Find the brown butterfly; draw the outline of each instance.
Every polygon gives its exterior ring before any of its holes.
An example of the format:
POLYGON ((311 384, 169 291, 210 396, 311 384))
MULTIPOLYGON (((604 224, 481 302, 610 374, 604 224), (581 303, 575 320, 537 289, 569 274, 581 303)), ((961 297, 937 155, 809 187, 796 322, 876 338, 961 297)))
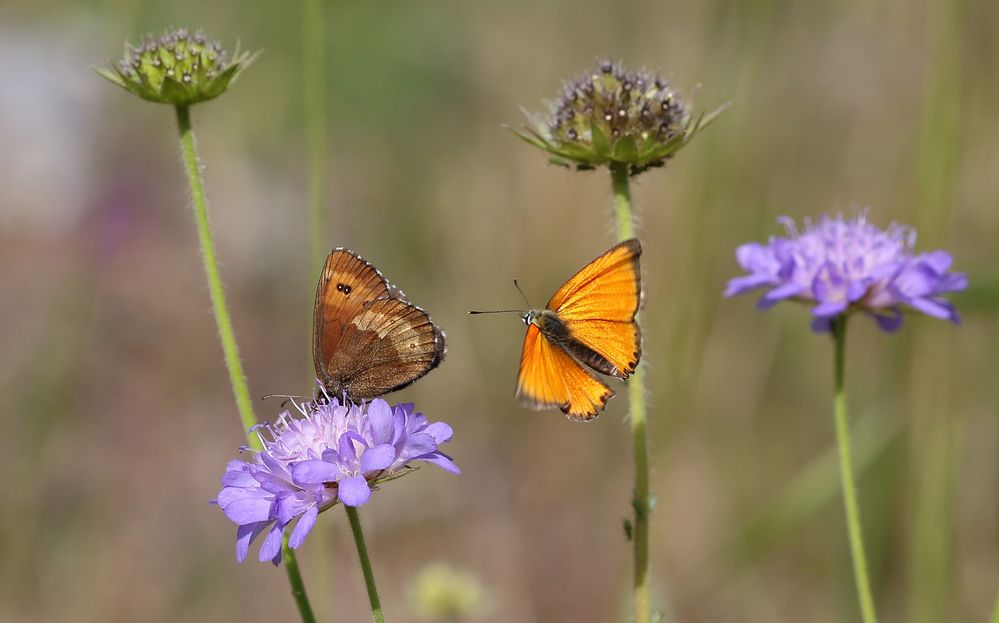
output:
POLYGON ((327 394, 336 398, 345 397, 354 402, 376 397, 402 388, 414 382, 439 365, 446 353, 445 335, 424 310, 410 303, 399 289, 389 283, 375 267, 350 251, 336 247, 328 256, 318 284, 314 312, 313 355, 316 374, 327 394))

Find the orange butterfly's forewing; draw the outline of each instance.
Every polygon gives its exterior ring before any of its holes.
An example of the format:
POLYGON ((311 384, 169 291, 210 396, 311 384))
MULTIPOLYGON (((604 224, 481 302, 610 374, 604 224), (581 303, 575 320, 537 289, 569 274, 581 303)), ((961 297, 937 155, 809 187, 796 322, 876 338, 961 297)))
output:
POLYGON ((550 343, 542 334, 538 326, 531 323, 525 337, 518 381, 517 396, 525 405, 536 409, 559 408, 571 418, 583 420, 593 419, 603 409, 613 392, 608 386, 588 372, 564 351, 550 343))
POLYGON ((555 311, 570 333, 572 340, 595 352, 607 361, 596 364, 589 359, 585 361, 602 373, 626 378, 635 370, 641 354, 641 336, 635 318, 641 302, 641 290, 639 259, 642 250, 638 239, 632 239, 616 245, 581 269, 558 290, 548 303, 548 309, 555 311))

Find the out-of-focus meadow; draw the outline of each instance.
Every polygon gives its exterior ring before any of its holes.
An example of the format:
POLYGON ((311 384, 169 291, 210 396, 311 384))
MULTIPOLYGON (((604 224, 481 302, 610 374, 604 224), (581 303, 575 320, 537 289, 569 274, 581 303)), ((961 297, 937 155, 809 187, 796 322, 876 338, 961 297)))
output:
MULTIPOLYGON (((590 425, 520 408, 512 393, 524 327, 512 316, 468 317, 467 309, 519 307, 513 276, 538 306, 576 269, 613 243, 608 175, 565 171, 504 130, 604 55, 658 70, 703 110, 731 100, 731 109, 664 168, 640 176, 633 188, 643 241, 645 358, 649 368, 655 511, 652 528, 654 601, 672 622, 825 622, 858 620, 837 478, 831 410, 831 342, 809 331, 806 311, 788 304, 762 315, 748 299, 721 300, 737 244, 780 232, 774 218, 868 208, 872 221, 915 224, 922 249, 948 248, 972 287, 953 299, 965 317, 963 327, 915 316, 898 335, 883 335, 868 320, 852 322, 847 371, 873 586, 884 622, 986 621, 999 589, 999 442, 996 315, 999 297, 999 4, 987 1, 773 2, 433 2, 327 4, 329 246, 348 246, 376 264, 448 332, 449 354, 441 368, 397 395, 457 431, 448 449, 465 472, 456 477, 431 468, 385 486, 361 512, 389 621, 414 621, 412 578, 428 563, 443 562, 476 575, 489 594, 482 622, 626 621, 631 562, 621 523, 630 512, 632 457, 623 396, 590 425)), ((292 621, 296 615, 283 570, 233 557, 234 526, 212 505, 224 466, 243 442, 205 287, 171 109, 138 101, 87 68, 121 56, 123 40, 182 24, 263 54, 223 97, 193 109, 224 278, 252 394, 311 392, 310 333, 316 263, 309 252, 300 3, 15 2, 0 6, 0 400, 0 621, 292 621)), ((326 512, 298 555, 320 620, 366 621, 366 597, 344 514, 326 512)), ((281 400, 260 401, 257 417, 273 417, 281 400)))

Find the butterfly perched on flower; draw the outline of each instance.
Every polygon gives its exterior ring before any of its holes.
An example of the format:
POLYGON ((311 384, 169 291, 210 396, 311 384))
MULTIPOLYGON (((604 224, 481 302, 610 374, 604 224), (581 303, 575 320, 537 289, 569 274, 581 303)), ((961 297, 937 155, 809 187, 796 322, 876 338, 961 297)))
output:
POLYGON ((402 388, 414 382, 439 365, 446 353, 446 336, 425 311, 409 302, 401 291, 386 280, 376 268, 349 250, 336 247, 328 256, 318 284, 314 310, 313 341, 313 357, 317 377, 328 395, 356 402, 376 397, 402 388))
POLYGON ((559 408, 572 420, 589 420, 595 418, 614 394, 613 390, 592 371, 626 380, 635 371, 641 357, 641 334, 635 318, 641 303, 640 265, 641 245, 637 239, 630 239, 614 246, 573 275, 551 298, 545 309, 522 312, 521 318, 528 327, 523 346, 516 393, 522 404, 533 409, 559 408))

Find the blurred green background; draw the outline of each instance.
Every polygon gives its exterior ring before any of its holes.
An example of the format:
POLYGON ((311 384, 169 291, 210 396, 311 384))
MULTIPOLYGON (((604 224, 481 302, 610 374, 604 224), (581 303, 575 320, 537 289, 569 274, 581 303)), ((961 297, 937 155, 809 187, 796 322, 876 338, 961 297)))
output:
MULTIPOLYGON (((806 311, 790 305, 759 314, 750 299, 721 300, 737 244, 781 232, 774 218, 869 208, 872 221, 915 224, 922 249, 947 247, 973 286, 954 299, 965 318, 963 328, 914 317, 899 335, 883 335, 868 321, 853 322, 846 357, 865 526, 875 593, 884 621, 986 621, 999 589, 999 385, 996 381, 999 211, 999 4, 986 0, 611 2, 427 2, 326 3, 329 231, 319 232, 327 247, 346 245, 373 262, 448 331, 449 357, 437 372, 394 396, 455 427, 451 452, 465 473, 458 478, 429 468, 386 486, 361 511, 389 621, 419 621, 410 597, 414 578, 428 563, 443 562, 477 577, 489 594, 482 622, 626 621, 631 556, 621 526, 629 508, 632 462, 622 396, 591 425, 519 408, 512 394, 523 329, 514 316, 467 317, 467 309, 520 306, 514 276, 538 306, 576 269, 613 243, 609 176, 562 170, 502 129, 557 94, 559 84, 606 56, 658 70, 703 110, 731 100, 732 108, 666 167, 639 177, 633 190, 641 221, 655 509, 652 534, 654 599, 671 622, 829 622, 858 620, 834 460, 831 409, 831 343, 809 331, 806 311)), ((88 66, 119 58, 123 40, 182 24, 263 54, 226 95, 193 110, 228 296, 252 393, 309 393, 311 315, 317 265, 309 252, 301 3, 264 2, 7 2, 0 7, 0 469, 0 621, 294 620, 283 569, 233 559, 234 527, 210 504, 225 464, 243 442, 211 315, 170 108, 143 103, 88 72, 88 66)), ((323 515, 299 556, 319 618, 341 622, 368 620, 362 582, 343 512, 323 515)), ((280 403, 257 401, 258 417, 273 417, 280 403)))

